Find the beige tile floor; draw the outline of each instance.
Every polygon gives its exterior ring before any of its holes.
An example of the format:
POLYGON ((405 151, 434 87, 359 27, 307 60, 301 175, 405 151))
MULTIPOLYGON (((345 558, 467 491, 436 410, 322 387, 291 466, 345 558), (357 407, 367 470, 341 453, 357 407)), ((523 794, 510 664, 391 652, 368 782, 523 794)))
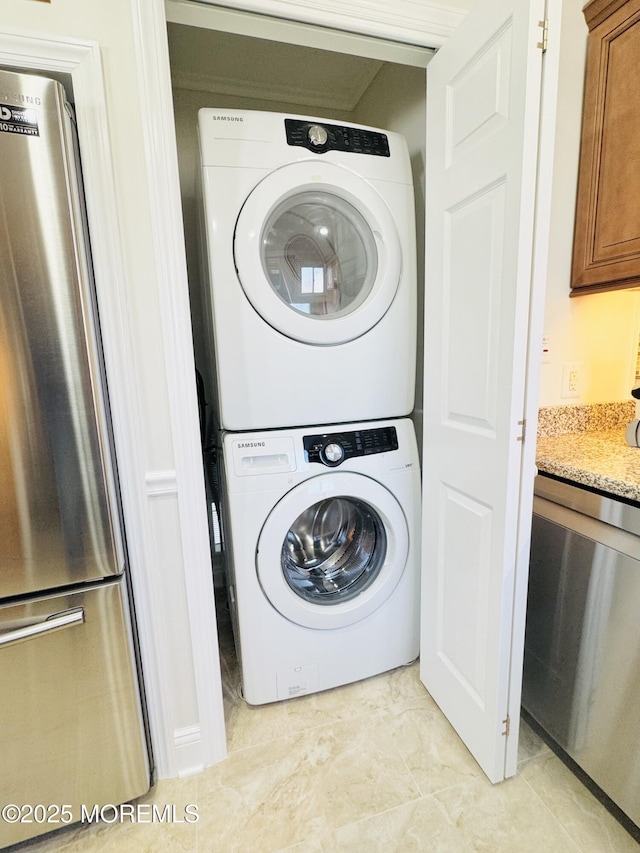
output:
POLYGON ((123 823, 72 828, 19 848, 23 853, 120 853, 130 851, 196 851, 200 853, 267 853, 286 850, 292 853, 358 853, 427 851, 431 853, 578 853, 637 852, 640 847, 525 723, 522 728, 517 776, 495 787, 488 782, 419 681, 417 664, 331 691, 259 708, 250 708, 239 697, 239 676, 227 623, 222 625, 221 641, 229 758, 193 778, 161 781, 141 802, 175 806, 179 818, 188 804, 198 805, 198 823, 133 824, 123 823))

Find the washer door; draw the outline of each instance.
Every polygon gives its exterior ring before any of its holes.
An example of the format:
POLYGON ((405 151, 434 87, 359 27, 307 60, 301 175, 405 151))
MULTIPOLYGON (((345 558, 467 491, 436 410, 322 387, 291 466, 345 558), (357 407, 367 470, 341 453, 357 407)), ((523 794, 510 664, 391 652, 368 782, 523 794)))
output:
POLYGON ((351 341, 365 334, 380 321, 391 305, 399 284, 402 262, 401 248, 393 217, 383 200, 371 186, 348 170, 332 164, 303 161, 283 167, 271 173, 256 186, 244 204, 237 221, 234 242, 235 263, 243 290, 254 308, 267 323, 287 337, 312 345, 334 345, 351 341))
POLYGON ((384 603, 395 588, 404 570, 408 553, 409 537, 405 515, 396 498, 381 484, 363 475, 352 473, 333 473, 319 475, 295 487, 281 499, 269 515, 260 534, 256 559, 259 582, 270 603, 286 618, 305 627, 327 629, 353 624, 369 615, 384 603))

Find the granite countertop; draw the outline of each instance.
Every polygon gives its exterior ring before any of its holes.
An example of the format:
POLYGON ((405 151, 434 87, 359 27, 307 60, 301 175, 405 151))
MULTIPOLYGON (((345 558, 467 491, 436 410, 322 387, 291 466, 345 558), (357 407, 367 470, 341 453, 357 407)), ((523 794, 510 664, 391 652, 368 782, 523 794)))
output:
POLYGON ((551 474, 621 497, 640 502, 640 448, 627 445, 624 432, 636 413, 634 402, 618 404, 599 404, 592 406, 566 406, 541 409, 536 452, 536 464, 540 472, 551 474))
POLYGON ((600 431, 584 432, 537 438, 536 463, 539 471, 551 474, 622 497, 640 502, 640 448, 627 446, 623 429, 612 429, 600 431))

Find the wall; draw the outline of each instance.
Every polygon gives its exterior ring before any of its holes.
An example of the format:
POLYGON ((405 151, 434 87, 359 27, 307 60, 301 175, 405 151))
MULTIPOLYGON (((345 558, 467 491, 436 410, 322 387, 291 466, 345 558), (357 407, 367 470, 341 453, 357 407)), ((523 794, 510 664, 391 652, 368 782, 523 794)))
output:
POLYGON ((579 2, 565 3, 562 27, 562 45, 558 99, 560 120, 557 125, 553 185, 554 189, 544 333, 549 339, 550 355, 542 364, 540 402, 541 406, 629 400, 633 380, 640 323, 640 294, 628 290, 569 298, 574 215, 577 183, 587 29, 579 2), (578 363, 578 397, 563 397, 563 372, 567 363, 578 363))

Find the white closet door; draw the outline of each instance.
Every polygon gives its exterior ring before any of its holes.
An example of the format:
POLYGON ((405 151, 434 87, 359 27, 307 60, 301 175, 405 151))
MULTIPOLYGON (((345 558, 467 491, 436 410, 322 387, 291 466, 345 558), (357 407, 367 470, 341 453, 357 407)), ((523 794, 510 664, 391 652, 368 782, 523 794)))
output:
POLYGON ((513 597, 526 581, 528 531, 518 538, 520 493, 533 488, 533 475, 521 471, 524 404, 542 58, 540 19, 544 17, 543 0, 480 0, 428 66, 427 81, 425 356, 423 481, 424 487, 421 678, 489 778, 495 782, 515 773, 515 749, 507 749, 506 722, 510 714, 512 738, 518 735, 519 700, 509 707, 510 677, 521 678, 522 637, 512 638, 515 600, 523 608, 525 596, 513 597))

